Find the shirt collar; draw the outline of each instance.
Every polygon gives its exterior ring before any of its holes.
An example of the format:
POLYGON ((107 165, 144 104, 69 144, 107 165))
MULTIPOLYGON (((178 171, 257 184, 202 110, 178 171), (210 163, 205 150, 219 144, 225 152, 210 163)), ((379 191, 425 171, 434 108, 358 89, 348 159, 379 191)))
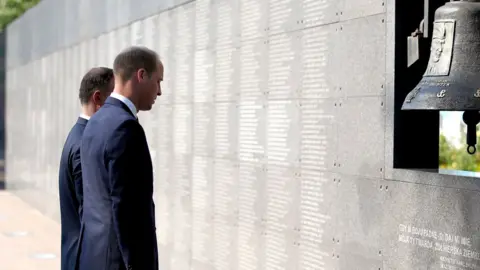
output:
POLYGON ((86 120, 90 120, 90 117, 82 113, 81 115, 80 113, 80 118, 82 118, 86 120))
POLYGON ((130 110, 134 116, 137 116, 137 110, 134 104, 127 98, 122 95, 121 95, 117 93, 113 92, 110 96, 119 100, 125 104, 130 110))

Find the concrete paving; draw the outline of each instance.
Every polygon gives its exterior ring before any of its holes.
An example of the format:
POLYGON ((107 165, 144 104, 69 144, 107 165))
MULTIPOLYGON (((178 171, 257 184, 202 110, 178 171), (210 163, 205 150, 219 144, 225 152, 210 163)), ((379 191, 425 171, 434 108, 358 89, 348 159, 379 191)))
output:
POLYGON ((0 270, 49 270, 60 269, 60 225, 51 219, 43 215, 14 195, 6 191, 0 191, 0 270))

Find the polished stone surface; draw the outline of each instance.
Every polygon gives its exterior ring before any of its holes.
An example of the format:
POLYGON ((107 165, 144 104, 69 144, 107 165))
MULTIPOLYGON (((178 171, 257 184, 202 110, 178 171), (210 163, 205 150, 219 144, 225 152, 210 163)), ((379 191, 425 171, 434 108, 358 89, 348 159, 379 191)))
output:
POLYGON ((9 192, 1 191, 0 196, 0 261, 1 269, 16 270, 47 270, 60 269, 60 224, 43 215, 37 210, 9 192))

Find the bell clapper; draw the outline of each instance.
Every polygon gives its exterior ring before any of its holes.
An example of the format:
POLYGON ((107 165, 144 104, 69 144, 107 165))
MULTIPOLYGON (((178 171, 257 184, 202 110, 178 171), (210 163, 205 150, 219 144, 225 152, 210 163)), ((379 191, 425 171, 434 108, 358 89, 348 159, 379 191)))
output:
POLYGON ((467 126, 467 131, 466 138, 468 147, 467 148, 467 152, 472 155, 476 152, 476 145, 477 141, 476 134, 476 127, 477 125, 480 121, 480 115, 478 111, 465 111, 463 115, 463 120, 464 122, 467 126))
POLYGON ((467 151, 468 153, 473 155, 476 151, 476 146, 472 145, 468 145, 470 146, 467 146, 467 151))

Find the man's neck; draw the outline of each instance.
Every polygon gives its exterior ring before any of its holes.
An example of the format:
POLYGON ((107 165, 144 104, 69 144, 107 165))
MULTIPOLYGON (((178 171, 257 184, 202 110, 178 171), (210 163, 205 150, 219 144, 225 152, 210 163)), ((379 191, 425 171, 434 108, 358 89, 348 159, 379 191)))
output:
POLYGON ((83 115, 88 116, 86 117, 91 117, 95 112, 93 107, 88 104, 86 105, 82 105, 82 109, 81 110, 83 115))
POLYGON ((138 103, 136 98, 134 97, 133 92, 130 88, 120 85, 116 84, 114 89, 113 92, 126 98, 132 102, 135 107, 137 112, 138 112, 138 103))

